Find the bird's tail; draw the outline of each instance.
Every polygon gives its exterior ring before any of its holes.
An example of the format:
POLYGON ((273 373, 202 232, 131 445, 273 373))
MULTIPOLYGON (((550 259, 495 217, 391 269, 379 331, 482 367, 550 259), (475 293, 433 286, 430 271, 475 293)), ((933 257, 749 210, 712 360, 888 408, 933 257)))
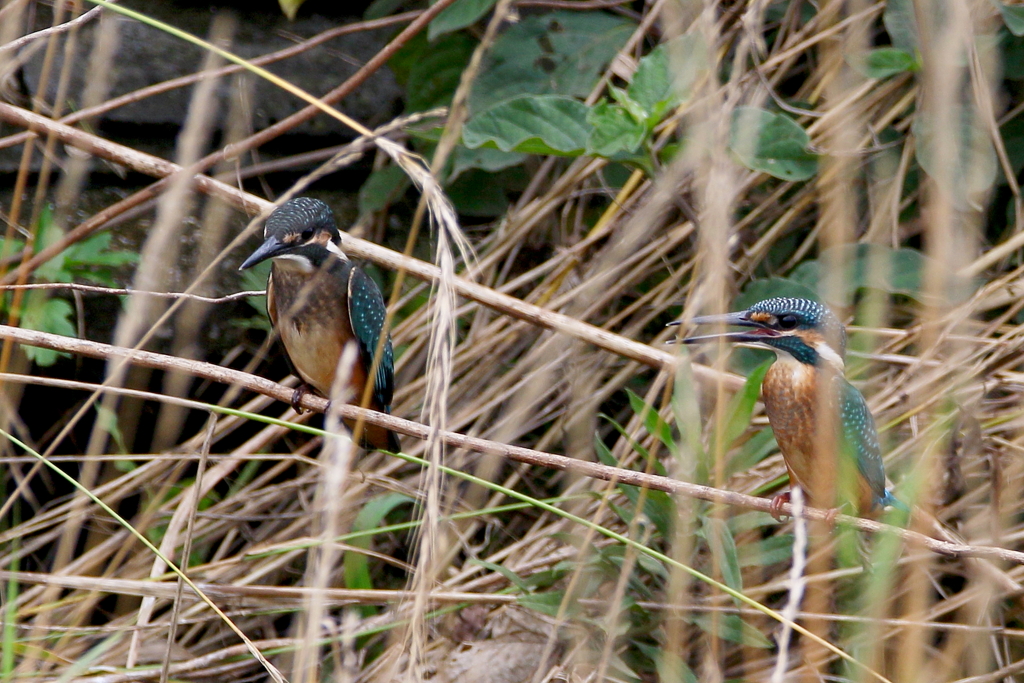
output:
POLYGON ((886 489, 879 502, 882 507, 891 507, 904 512, 910 512, 910 508, 903 502, 894 496, 890 490, 886 489))

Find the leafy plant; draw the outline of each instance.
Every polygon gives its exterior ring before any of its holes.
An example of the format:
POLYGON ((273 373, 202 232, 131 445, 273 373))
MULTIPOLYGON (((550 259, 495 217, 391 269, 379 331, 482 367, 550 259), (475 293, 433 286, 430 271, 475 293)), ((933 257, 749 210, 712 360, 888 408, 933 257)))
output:
MULTIPOLYGON (((112 287, 116 285, 114 270, 138 262, 138 253, 111 247, 112 236, 104 231, 68 247, 35 270, 36 282, 64 283, 83 282, 112 287)), ((52 297, 47 290, 29 290, 21 301, 19 316, 21 326, 29 329, 72 337, 76 335, 74 307, 65 299, 52 297)), ((60 240, 62 235, 52 221, 52 211, 48 208, 40 216, 35 247, 36 253, 60 240)), ((28 358, 39 366, 52 366, 62 354, 56 351, 29 346, 22 346, 28 358)), ((24 249, 25 241, 14 238, 9 245, 0 237, 0 253, 18 253, 24 249)), ((9 317, 15 297, 12 292, 7 292, 0 300, 0 313, 9 317)))

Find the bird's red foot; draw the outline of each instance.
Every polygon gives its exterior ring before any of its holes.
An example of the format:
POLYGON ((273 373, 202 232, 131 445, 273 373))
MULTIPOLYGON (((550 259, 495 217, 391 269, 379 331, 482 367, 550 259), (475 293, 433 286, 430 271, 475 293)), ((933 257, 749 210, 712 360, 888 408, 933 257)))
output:
POLYGON ((310 386, 303 381, 294 391, 291 400, 291 406, 299 415, 306 411, 300 406, 302 400, 310 391, 310 386))
POLYGON ((789 492, 776 495, 772 500, 769 511, 772 517, 781 522, 788 514, 782 511, 782 505, 790 503, 791 496, 789 492))
POLYGON ((828 524, 830 529, 835 529, 836 518, 841 512, 840 508, 835 507, 827 510, 826 512, 826 516, 824 521, 828 524))

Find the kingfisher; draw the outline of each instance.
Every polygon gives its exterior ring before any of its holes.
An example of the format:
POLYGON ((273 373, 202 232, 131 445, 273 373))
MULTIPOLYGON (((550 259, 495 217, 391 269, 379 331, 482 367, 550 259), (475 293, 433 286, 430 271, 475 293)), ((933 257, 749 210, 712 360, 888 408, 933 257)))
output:
MULTIPOLYGON (((244 270, 268 259, 273 259, 267 286, 267 308, 272 325, 278 333, 291 369, 302 382, 293 395, 292 405, 297 409, 303 395, 310 390, 323 397, 329 397, 343 350, 350 341, 358 347, 358 359, 350 370, 349 387, 351 402, 360 402, 374 364, 375 354, 381 354, 374 373, 369 408, 389 414, 394 388, 394 358, 392 341, 388 333, 382 345, 379 340, 384 332, 386 308, 382 294, 375 282, 342 251, 340 234, 329 206, 316 198, 298 197, 284 203, 267 218, 264 228, 264 242, 238 268, 244 270)), ((397 452, 401 449, 396 435, 386 428, 368 424, 364 426, 363 446, 397 452)))
MULTIPOLYGON (((849 503, 861 514, 876 515, 883 507, 891 506, 906 510, 906 506, 887 490, 880 445, 873 417, 863 396, 844 376, 846 333, 839 319, 826 307, 809 299, 778 297, 760 301, 745 311, 694 318, 693 323, 741 326, 749 330, 685 338, 684 343, 695 344, 717 339, 741 342, 775 351, 776 359, 767 371, 762 384, 762 398, 769 421, 787 468, 792 485, 800 485, 812 506, 830 509, 849 503)), ((781 518, 781 506, 789 501, 789 492, 774 497, 771 509, 774 517, 781 518)))

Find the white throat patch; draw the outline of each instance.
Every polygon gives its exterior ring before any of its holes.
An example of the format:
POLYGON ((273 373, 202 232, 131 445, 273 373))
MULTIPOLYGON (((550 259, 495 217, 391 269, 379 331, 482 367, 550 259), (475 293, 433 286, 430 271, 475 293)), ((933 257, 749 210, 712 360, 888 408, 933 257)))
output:
POLYGON ((822 341, 815 344, 814 348, 820 358, 830 365, 836 370, 841 373, 845 370, 845 364, 842 357, 829 345, 826 342, 822 341))
POLYGON ((339 246, 332 241, 328 241, 326 245, 326 249, 340 259, 344 261, 348 261, 349 257, 343 252, 339 246))
POLYGON ((283 254, 274 257, 273 261, 283 268, 291 270, 297 270, 304 273, 310 273, 314 271, 314 265, 304 256, 296 254, 283 254))

